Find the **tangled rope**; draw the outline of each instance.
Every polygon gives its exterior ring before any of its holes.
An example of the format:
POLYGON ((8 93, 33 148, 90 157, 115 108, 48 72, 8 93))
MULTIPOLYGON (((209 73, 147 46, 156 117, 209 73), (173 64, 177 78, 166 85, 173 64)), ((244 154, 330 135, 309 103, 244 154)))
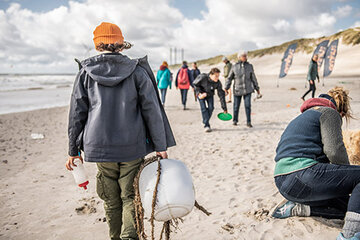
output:
MULTIPOLYGON (((158 189, 158 185, 160 181, 161 171, 161 164, 160 162, 161 158, 157 156, 154 156, 147 159, 145 159, 144 163, 140 166, 139 170, 134 180, 135 197, 134 199, 136 224, 137 234, 140 240, 147 240, 147 236, 145 232, 144 225, 144 210, 142 206, 140 193, 139 188, 139 183, 140 175, 143 169, 148 165, 154 162, 158 162, 157 177, 155 188, 153 193, 152 206, 152 210, 150 219, 151 229, 151 239, 155 240, 155 222, 154 224, 155 216, 154 218, 157 198, 158 189)), ((164 222, 160 235, 160 240, 162 240, 164 234, 165 236, 165 240, 170 240, 171 226, 178 230, 179 221, 184 221, 180 218, 177 218, 164 222)), ((208 216, 212 214, 207 210, 196 201, 194 206, 208 216)))

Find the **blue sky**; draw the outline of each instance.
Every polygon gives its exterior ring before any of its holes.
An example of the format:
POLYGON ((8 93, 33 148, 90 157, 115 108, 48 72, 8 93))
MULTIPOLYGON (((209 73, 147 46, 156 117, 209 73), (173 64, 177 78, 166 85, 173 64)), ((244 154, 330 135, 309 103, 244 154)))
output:
POLYGON ((326 36, 351 27, 360 26, 360 0, 224 0, 73 0, 72 2, 65 0, 0 0, 0 73, 15 72, 72 72, 76 67, 73 63, 73 57, 84 58, 96 54, 92 40, 92 33, 95 27, 103 21, 117 23, 124 33, 125 39, 133 43, 134 47, 126 53, 131 57, 139 57, 148 55, 152 65, 156 66, 164 60, 169 61, 169 47, 185 48, 185 60, 192 61, 212 57, 218 55, 227 55, 241 50, 250 50, 274 46, 293 39, 326 36))

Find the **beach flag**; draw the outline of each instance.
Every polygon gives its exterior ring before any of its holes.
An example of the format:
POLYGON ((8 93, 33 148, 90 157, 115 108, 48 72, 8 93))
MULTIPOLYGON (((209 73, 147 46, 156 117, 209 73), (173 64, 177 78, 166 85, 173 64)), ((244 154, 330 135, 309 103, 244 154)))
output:
POLYGON ((338 39, 332 41, 328 48, 326 52, 325 59, 324 68, 324 72, 323 77, 325 77, 329 76, 332 72, 334 68, 336 56, 337 56, 338 46, 338 39))
POLYGON ((312 59, 315 54, 318 54, 318 62, 317 60, 318 68, 318 72, 320 72, 320 69, 322 65, 327 49, 329 42, 329 40, 325 40, 318 44, 313 54, 312 59))
POLYGON ((292 63, 295 51, 297 47, 297 43, 294 43, 289 46, 285 52, 283 58, 282 57, 282 62, 280 71, 279 78, 282 78, 286 76, 289 70, 292 63))

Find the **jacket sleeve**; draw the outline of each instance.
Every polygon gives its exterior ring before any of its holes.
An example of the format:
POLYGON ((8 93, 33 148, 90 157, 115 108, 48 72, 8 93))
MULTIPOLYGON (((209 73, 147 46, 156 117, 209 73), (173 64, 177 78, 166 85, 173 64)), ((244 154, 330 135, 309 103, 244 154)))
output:
POLYGON ((178 87, 178 76, 180 71, 179 69, 176 75, 175 82, 175 86, 178 87))
POLYGON ((190 83, 191 87, 195 88, 194 87, 193 83, 194 81, 193 75, 191 71, 192 70, 187 69, 189 70, 187 70, 190 83))
POLYGON ((220 81, 218 81, 217 92, 220 99, 221 107, 224 111, 227 111, 227 109, 225 97, 225 92, 222 87, 222 85, 220 81))
POLYGON ((159 100, 152 82, 149 76, 143 68, 139 67, 135 72, 135 80, 138 93, 139 103, 144 122, 149 132, 152 142, 154 143, 155 151, 159 152, 167 150, 167 146, 166 135, 164 126, 163 121, 159 100))
POLYGON ((308 73, 307 76, 307 80, 311 80, 312 64, 313 66, 312 60, 309 65, 308 73))
POLYGON ((325 154, 331 163, 335 164, 344 165, 349 165, 348 155, 346 149, 344 145, 342 134, 342 121, 341 117, 338 112, 332 109, 329 109, 322 113, 320 120, 320 125, 321 135, 323 146, 323 150, 325 154))
POLYGON ((250 78, 251 76, 251 82, 252 80, 255 90, 258 91, 259 89, 258 83, 254 70, 253 65, 251 65, 251 74, 250 78))
POLYGON ((229 74, 228 78, 226 80, 225 85, 225 89, 227 90, 231 87, 231 83, 234 78, 235 74, 234 71, 234 67, 232 67, 229 74))
POLYGON ((159 85, 160 77, 160 71, 157 71, 156 78, 157 87, 159 85))
POLYGON ((168 86, 171 90, 171 74, 169 70, 167 69, 168 70, 164 73, 166 74, 165 79, 167 79, 168 85, 168 86))
POLYGON ((69 156, 78 156, 78 152, 80 151, 80 146, 78 146, 77 141, 78 138, 85 126, 88 116, 89 103, 87 90, 84 85, 84 70, 81 70, 77 75, 74 84, 70 102, 69 118, 68 125, 69 150, 68 152, 69 156))
POLYGON ((196 79, 195 79, 193 83, 194 87, 196 93, 202 93, 206 92, 206 90, 203 86, 202 83, 203 85, 203 80, 204 80, 201 75, 198 75, 196 79))

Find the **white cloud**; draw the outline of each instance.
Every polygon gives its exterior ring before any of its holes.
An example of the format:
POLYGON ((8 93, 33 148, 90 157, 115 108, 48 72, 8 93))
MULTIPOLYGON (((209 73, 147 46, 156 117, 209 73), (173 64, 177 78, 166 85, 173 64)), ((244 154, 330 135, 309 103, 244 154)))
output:
MULTIPOLYGON (((87 47, 93 49, 92 33, 95 27, 103 21, 115 22, 122 29, 125 39, 133 43, 134 47, 125 53, 133 57, 138 57, 148 54, 153 66, 157 66, 163 59, 168 60, 169 47, 185 48, 185 56, 187 60, 194 60, 221 54, 227 54, 235 52, 239 49, 253 49, 267 47, 300 37, 325 35, 333 32, 337 17, 332 13, 331 6, 336 0, 320 0, 316 1, 308 0, 273 0, 269 1, 257 0, 247 1, 219 0, 205 0, 208 10, 201 13, 202 17, 198 19, 186 19, 179 10, 170 6, 169 0, 144 0, 130 1, 108 0, 100 1, 90 0, 83 2, 69 2, 69 7, 63 6, 44 13, 36 13, 23 8, 18 4, 12 4, 6 11, 0 10, 0 72, 9 72, 9 65, 14 65, 13 71, 22 72, 73 72, 77 69, 73 57, 84 58, 87 52, 87 47)), ((345 14, 347 10, 338 8, 338 14, 345 14)), ((92 49, 91 54, 96 54, 92 49)))
POLYGON ((349 5, 344 5, 346 6, 339 6, 336 10, 335 12, 334 10, 334 15, 339 18, 343 18, 349 16, 352 12, 353 8, 349 5))

